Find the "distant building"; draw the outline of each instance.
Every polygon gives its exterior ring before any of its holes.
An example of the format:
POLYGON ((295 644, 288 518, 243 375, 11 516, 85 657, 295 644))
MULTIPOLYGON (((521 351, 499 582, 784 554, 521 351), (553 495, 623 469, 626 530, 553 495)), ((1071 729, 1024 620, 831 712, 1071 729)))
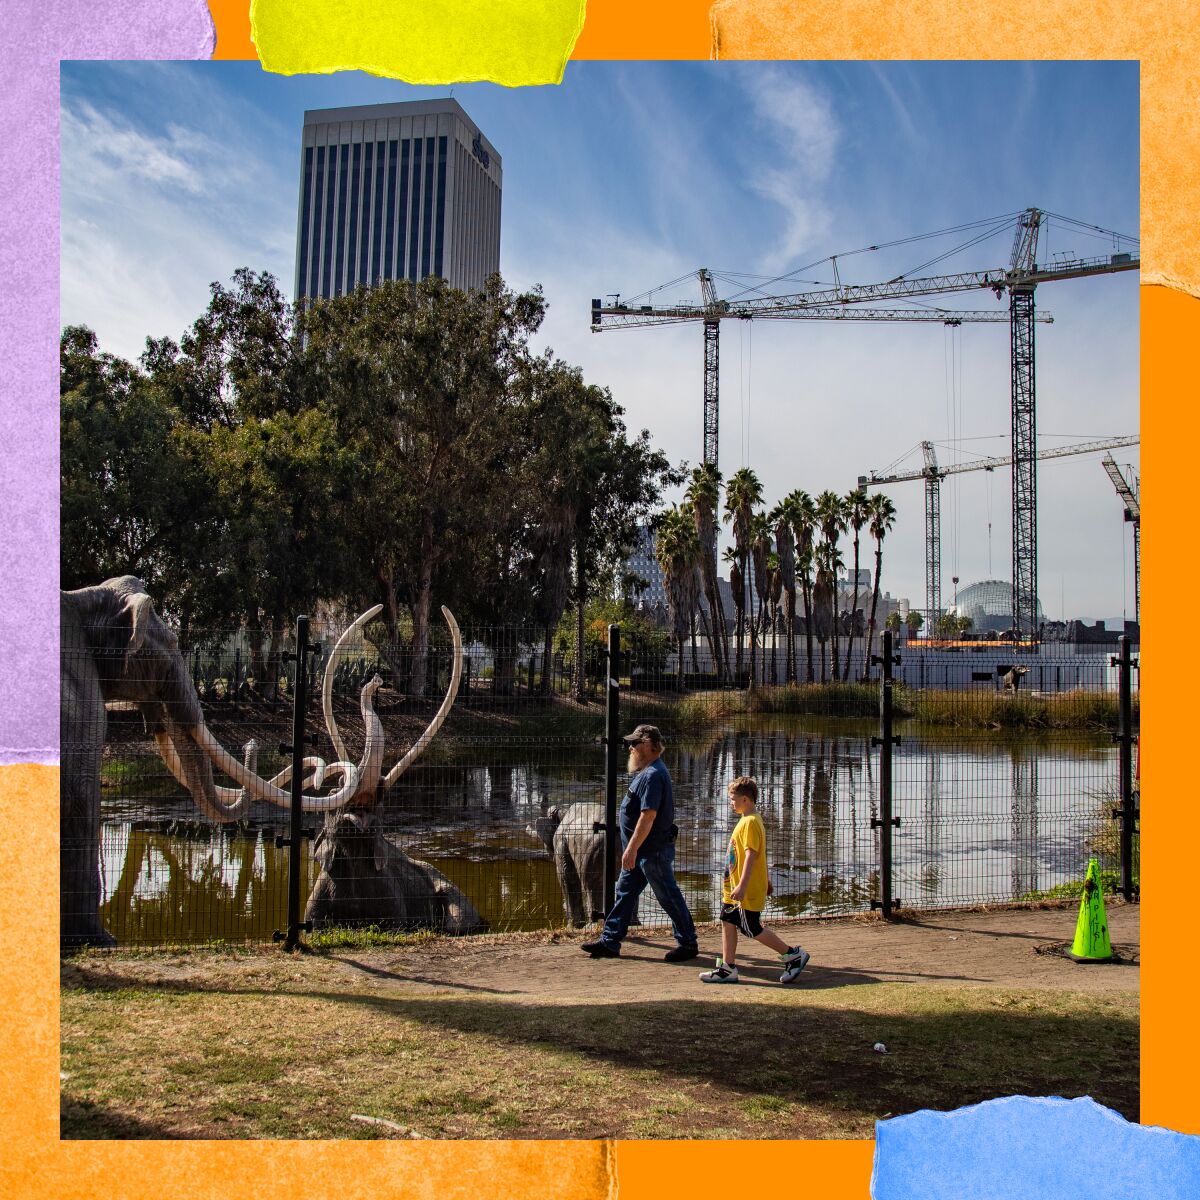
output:
POLYGON ((637 608, 654 609, 661 605, 665 608, 667 601, 666 590, 661 568, 656 557, 656 536, 648 526, 642 526, 639 530, 637 546, 633 552, 622 564, 622 573, 627 582, 623 584, 627 597, 637 608))
MULTIPOLYGON (((957 603, 948 610, 953 615, 970 617, 971 621, 970 632, 975 633, 999 633, 1011 629, 1014 624, 1012 609, 1012 584, 1006 581, 996 580, 983 580, 958 590, 957 603)), ((1040 603, 1035 602, 1035 622, 1040 626, 1044 618, 1040 603)))
POLYGON ((383 280, 440 276, 459 289, 478 288, 499 266, 502 170, 499 154, 456 100, 441 99, 305 111, 302 136, 297 231, 295 297, 332 297, 383 280))

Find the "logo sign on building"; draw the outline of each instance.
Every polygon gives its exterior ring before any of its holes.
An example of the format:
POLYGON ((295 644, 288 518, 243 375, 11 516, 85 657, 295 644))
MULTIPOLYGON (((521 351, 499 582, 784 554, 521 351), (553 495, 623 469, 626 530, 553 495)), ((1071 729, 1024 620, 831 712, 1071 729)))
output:
POLYGON ((472 141, 472 153, 481 163, 487 169, 490 165, 490 156, 487 150, 483 146, 480 136, 477 132, 472 141))

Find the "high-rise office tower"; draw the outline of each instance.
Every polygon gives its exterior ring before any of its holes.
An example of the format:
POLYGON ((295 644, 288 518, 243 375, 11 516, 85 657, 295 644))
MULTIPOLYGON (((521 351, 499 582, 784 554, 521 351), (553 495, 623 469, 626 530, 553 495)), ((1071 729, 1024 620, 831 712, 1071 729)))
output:
POLYGON ((438 275, 459 288, 480 287, 488 275, 498 270, 502 173, 499 155, 456 101, 445 99, 305 111, 304 117, 296 260, 295 297, 331 297, 380 280, 438 275))

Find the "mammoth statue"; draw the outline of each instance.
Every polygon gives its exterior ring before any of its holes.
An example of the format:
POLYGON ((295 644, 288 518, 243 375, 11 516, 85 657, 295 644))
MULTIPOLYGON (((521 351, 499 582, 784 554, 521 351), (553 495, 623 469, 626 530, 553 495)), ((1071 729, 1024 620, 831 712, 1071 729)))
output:
MULTIPOLYGON (((543 841, 554 860, 567 918, 576 928, 604 917, 604 834, 594 828, 605 823, 604 805, 580 801, 563 810, 552 806, 545 816, 538 817, 528 828, 528 832, 543 841)), ((630 925, 639 925, 636 908, 630 925)))
MULTIPOLYGON (((141 580, 123 575, 96 586, 61 593, 61 941, 64 948, 115 943, 99 918, 100 765, 107 728, 105 702, 124 701, 136 703, 167 767, 209 819, 223 823, 244 819, 255 800, 290 808, 291 765, 269 780, 256 774, 257 745, 248 742, 241 761, 224 749, 205 725, 202 709, 174 634, 158 616, 141 580), (215 785, 214 765, 238 786, 232 788, 215 785)), ((361 706, 367 734, 359 763, 345 761, 346 750, 332 713, 332 672, 350 637, 381 609, 379 605, 355 621, 338 642, 327 666, 323 690, 324 714, 339 760, 330 764, 315 756, 303 758, 303 789, 331 787, 321 795, 304 791, 301 805, 308 812, 338 813, 350 805, 374 805, 381 790, 393 784, 437 734, 455 698, 461 671, 461 636, 451 613, 443 608, 456 648, 450 688, 430 726, 385 777, 382 772, 385 738, 372 701, 381 681, 377 675, 362 689, 361 706)))
POLYGON ((1015 665, 1000 676, 1002 691, 1009 694, 1016 694, 1019 688, 1021 678, 1029 672, 1029 668, 1023 665, 1015 665))
POLYGON ((322 868, 306 906, 305 917, 316 928, 327 925, 373 925, 385 929, 431 928, 454 936, 487 930, 487 924, 464 894, 446 877, 429 864, 406 856, 382 835, 376 810, 348 809, 327 815, 314 843, 313 855, 322 868))

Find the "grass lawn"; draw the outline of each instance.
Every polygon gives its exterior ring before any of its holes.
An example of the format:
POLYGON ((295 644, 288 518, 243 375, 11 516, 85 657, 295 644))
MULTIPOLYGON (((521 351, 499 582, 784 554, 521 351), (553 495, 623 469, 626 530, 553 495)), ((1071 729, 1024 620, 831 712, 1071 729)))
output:
POLYGON ((153 956, 87 955, 65 962, 61 998, 62 1135, 66 1138, 370 1138, 406 1136, 465 1138, 870 1138, 877 1119, 923 1108, 948 1109, 1006 1094, 1089 1096, 1135 1120, 1138 1116, 1138 1001, 1136 993, 881 983, 803 991, 782 988, 698 989, 695 998, 540 998, 463 984, 445 988, 419 987, 387 970, 385 950, 350 954, 323 950, 293 957, 264 950, 153 956), (385 1126, 355 1121, 354 1115, 383 1119, 385 1126), (889 1046, 887 1056, 871 1051, 877 1041, 889 1046))

